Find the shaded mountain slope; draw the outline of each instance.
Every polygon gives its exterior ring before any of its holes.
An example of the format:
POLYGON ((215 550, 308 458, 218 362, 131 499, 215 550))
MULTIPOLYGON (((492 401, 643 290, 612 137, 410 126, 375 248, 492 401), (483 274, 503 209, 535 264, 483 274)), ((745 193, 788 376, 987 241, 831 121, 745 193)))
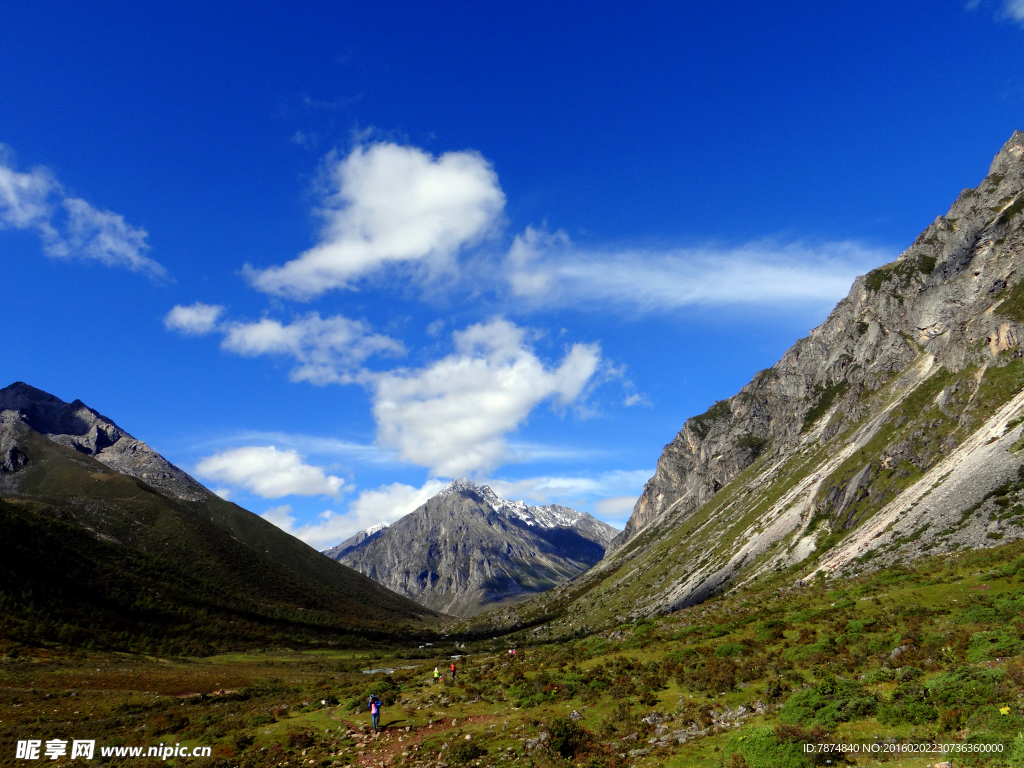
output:
POLYGON ((1024 537, 1024 501, 1020 476, 1024 408, 1024 176, 1024 134, 1016 131, 994 160, 988 175, 977 188, 964 190, 946 215, 938 217, 896 261, 862 276, 824 322, 735 395, 690 419, 665 450, 613 552, 587 574, 539 599, 494 617, 499 625, 536 622, 547 616, 577 628, 680 608, 771 572, 791 569, 795 576, 855 573, 933 553, 990 546, 1024 537))
POLYGON ((536 507, 500 499, 489 487, 456 480, 416 510, 388 527, 375 532, 355 544, 337 548, 339 560, 394 590, 436 610, 463 617, 477 613, 496 602, 523 597, 549 589, 572 578, 600 560, 616 530, 586 514, 555 505, 536 507))
MULTIPOLYGON (((334 562, 255 515, 207 491, 194 481, 187 483, 190 499, 114 470, 81 449, 49 438, 31 428, 19 409, 0 412, 0 449, 15 460, 0 475, 0 492, 7 503, 1 511, 12 530, 26 530, 25 540, 51 541, 62 532, 68 536, 64 550, 77 552, 78 561, 93 562, 99 573, 117 574, 116 562, 123 559, 126 569, 121 575, 130 583, 131 563, 143 563, 147 575, 167 567, 167 590, 176 597, 162 596, 163 610, 170 611, 187 596, 192 607, 224 614, 235 613, 261 624, 317 625, 322 639, 332 632, 373 634, 430 622, 433 614, 419 605, 334 562)), ((50 595, 81 589, 96 597, 90 604, 102 605, 107 584, 73 583, 84 571, 49 559, 47 548, 38 552, 21 545, 20 567, 5 561, 2 589, 7 599, 27 607, 35 601, 50 605, 50 595), (26 593, 20 586, 43 576, 18 570, 33 563, 51 563, 43 572, 48 587, 26 593)), ((142 584, 159 583, 159 578, 146 575, 142 584)), ((135 454, 150 450, 138 443, 135 454)))

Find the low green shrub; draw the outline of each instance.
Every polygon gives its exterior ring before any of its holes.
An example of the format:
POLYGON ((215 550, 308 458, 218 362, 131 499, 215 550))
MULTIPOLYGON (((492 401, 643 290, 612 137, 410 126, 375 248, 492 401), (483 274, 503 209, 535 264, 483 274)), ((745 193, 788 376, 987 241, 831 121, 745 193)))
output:
POLYGON ((840 723, 863 719, 876 713, 877 702, 873 696, 867 695, 859 685, 850 681, 829 678, 823 681, 816 688, 803 690, 794 693, 785 703, 779 715, 780 720, 783 724, 809 726, 815 725, 833 729, 840 723))
POLYGON ((976 707, 985 704, 996 703, 1000 683, 1003 676, 1002 670, 967 666, 962 666, 956 670, 939 675, 928 683, 931 701, 937 704, 952 708, 976 707))

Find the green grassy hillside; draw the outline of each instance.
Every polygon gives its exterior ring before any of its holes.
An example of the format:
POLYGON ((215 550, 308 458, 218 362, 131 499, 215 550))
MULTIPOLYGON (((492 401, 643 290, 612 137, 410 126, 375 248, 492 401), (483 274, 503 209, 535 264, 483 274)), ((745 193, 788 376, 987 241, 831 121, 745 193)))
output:
POLYGON ((3 637, 27 643, 61 643, 127 650, 158 649, 165 653, 197 653, 250 644, 349 641, 396 632, 421 631, 434 621, 434 613, 331 560, 253 514, 212 495, 202 503, 170 499, 141 481, 113 471, 95 460, 54 443, 26 428, 17 436, 29 464, 17 474, 17 493, 6 493, 0 516, 6 553, 0 564, 0 599, 3 637))

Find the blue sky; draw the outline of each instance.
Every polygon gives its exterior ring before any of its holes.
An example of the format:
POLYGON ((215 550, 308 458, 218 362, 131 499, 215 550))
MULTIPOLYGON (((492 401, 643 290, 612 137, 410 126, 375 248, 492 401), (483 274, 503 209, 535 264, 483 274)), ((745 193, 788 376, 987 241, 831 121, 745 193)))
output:
POLYGON ((371 523, 396 520, 454 476, 487 481, 506 497, 574 505, 621 527, 664 447, 688 417, 729 396, 825 317, 856 276, 893 258, 966 187, 977 185, 1001 144, 1024 123, 1024 0, 991 2, 646 4, 416 3, 192 4, 4 3, 0 11, 0 267, 6 318, 1 383, 23 380, 68 400, 80 398, 225 495, 323 549, 371 523))

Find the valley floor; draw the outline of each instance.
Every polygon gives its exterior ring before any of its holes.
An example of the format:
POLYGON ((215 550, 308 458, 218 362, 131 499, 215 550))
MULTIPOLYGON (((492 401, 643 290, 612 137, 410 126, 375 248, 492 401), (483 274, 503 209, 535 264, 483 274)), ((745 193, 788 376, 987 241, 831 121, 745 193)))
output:
POLYGON ((1024 765, 1024 544, 1017 542, 997 549, 933 558, 912 569, 891 569, 852 579, 801 586, 784 579, 653 620, 642 620, 584 638, 519 647, 514 660, 508 653, 510 639, 447 640, 434 646, 292 651, 275 649, 200 658, 163 658, 0 644, 0 765, 42 764, 16 757, 18 741, 40 740, 40 762, 63 765, 70 759, 44 760, 47 740, 96 740, 96 763, 113 765, 270 766, 568 766, 642 766, 754 768, 840 764, 909 766, 1024 765), (160 759, 101 756, 101 748, 162 746, 211 747, 210 757, 160 759), (384 701, 381 733, 372 735, 366 699, 374 692, 384 701), (457 654, 457 679, 433 683, 433 667, 445 670, 457 654), (906 752, 921 745, 949 745, 952 754, 906 752), (855 751, 807 752, 820 744, 855 751))

